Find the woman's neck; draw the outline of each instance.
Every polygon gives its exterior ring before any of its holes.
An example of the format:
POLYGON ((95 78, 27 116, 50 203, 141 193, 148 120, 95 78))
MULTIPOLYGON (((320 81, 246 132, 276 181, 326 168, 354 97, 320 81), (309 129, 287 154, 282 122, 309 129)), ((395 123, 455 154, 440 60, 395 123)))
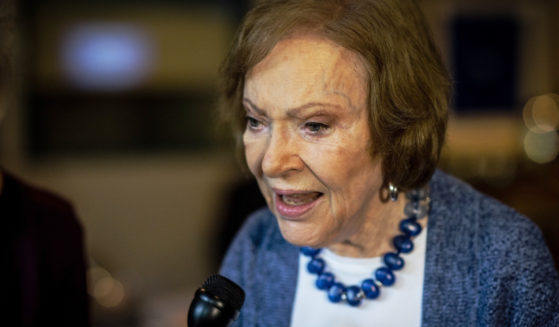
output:
MULTIPOLYGON (((401 193, 396 202, 389 201, 385 202, 379 201, 377 205, 376 215, 364 221, 355 233, 343 241, 327 247, 329 250, 339 255, 349 257, 377 257, 394 250, 392 240, 396 235, 400 234, 399 227, 399 223, 404 217, 404 208, 407 201, 405 194, 401 193)), ((418 221, 425 228, 427 218, 418 221)))

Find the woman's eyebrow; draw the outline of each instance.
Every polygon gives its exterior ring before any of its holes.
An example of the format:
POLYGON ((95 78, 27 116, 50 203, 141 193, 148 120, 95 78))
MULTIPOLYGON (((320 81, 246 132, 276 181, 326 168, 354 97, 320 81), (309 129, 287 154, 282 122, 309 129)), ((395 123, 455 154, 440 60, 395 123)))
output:
POLYGON ((336 104, 320 102, 310 102, 303 105, 287 110, 287 115, 291 117, 297 117, 304 116, 306 111, 314 107, 318 107, 323 108, 318 111, 312 111, 312 115, 319 115, 332 114, 332 112, 327 110, 322 109, 327 108, 340 109, 340 106, 336 104))
MULTIPOLYGON (((294 108, 292 108, 287 110, 287 115, 291 117, 296 117, 301 116, 302 113, 308 109, 314 107, 332 108, 336 109, 340 109, 340 106, 336 104, 320 102, 310 102, 294 108)), ((251 110, 255 111, 258 115, 265 115, 265 111, 257 106, 251 101, 247 98, 243 98, 243 102, 247 104, 251 110)), ((324 113, 329 113, 327 112, 321 112, 324 113)))
POLYGON ((262 116, 266 115, 265 111, 257 106, 247 98, 243 98, 243 103, 248 104, 248 108, 249 106, 251 110, 256 112, 258 115, 262 115, 262 116))

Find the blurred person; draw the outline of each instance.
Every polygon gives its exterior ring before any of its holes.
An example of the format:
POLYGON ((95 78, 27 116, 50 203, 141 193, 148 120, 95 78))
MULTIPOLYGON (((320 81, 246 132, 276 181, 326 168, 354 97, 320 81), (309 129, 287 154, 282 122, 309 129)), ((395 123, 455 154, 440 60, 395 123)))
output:
POLYGON ((540 231, 530 220, 495 200, 481 194, 463 182, 436 169, 445 136, 451 83, 419 6, 412 0, 278 0, 261 2, 246 15, 222 68, 222 111, 232 123, 247 163, 268 205, 250 216, 236 237, 222 263, 221 273, 239 284, 246 292, 246 300, 236 326, 258 326, 559 326, 559 279, 540 231))
MULTIPOLYGON (((0 229, 0 246, 2 266, 0 270, 0 280, 2 281, 0 307, 1 307, 0 326, 89 326, 89 302, 86 287, 86 264, 84 254, 83 232, 72 207, 67 201, 45 190, 39 189, 24 182, 0 167, 0 218, 2 225, 0 229)), ((3 0, 0 4, 0 100, 2 113, 10 95, 9 76, 11 68, 11 50, 10 41, 13 37, 14 2, 3 0)))

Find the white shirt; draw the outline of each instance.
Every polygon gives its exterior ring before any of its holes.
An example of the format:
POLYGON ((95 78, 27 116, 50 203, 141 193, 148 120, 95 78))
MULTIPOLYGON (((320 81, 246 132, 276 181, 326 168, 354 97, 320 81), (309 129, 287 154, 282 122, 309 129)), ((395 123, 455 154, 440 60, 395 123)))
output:
MULTIPOLYGON (((414 250, 410 253, 401 255, 405 263, 403 269, 395 272, 395 285, 380 288, 380 294, 378 298, 372 300, 364 299, 359 307, 352 307, 345 302, 333 303, 328 300, 326 291, 318 289, 315 285, 317 276, 308 272, 306 268, 310 258, 300 254, 299 259, 299 267, 294 306, 291 321, 291 327, 307 327, 318 326, 322 327, 393 326, 420 326, 421 322, 422 298, 427 232, 427 227, 414 240, 414 250)), ((365 258, 342 257, 324 248, 320 255, 326 263, 328 271, 332 272, 337 280, 348 286, 355 285, 360 286, 362 280, 371 277, 375 269, 383 265, 381 261, 383 257, 365 258)))

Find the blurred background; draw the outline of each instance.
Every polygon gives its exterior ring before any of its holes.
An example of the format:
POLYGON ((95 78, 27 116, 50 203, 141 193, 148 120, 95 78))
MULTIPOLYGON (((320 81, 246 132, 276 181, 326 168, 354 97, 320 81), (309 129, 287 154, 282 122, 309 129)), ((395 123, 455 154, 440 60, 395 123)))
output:
MULTIPOLYGON (((263 202, 257 195, 241 201, 238 194, 255 194, 255 188, 237 163, 228 129, 216 123, 216 81, 218 67, 227 50, 236 27, 244 13, 252 6, 250 0, 152 0, 90 1, 19 0, 13 102, 1 111, 3 116, 0 128, 0 165, 30 182, 57 192, 73 202, 85 230, 89 262, 89 290, 92 300, 94 326, 186 326, 185 314, 195 289, 219 266, 223 250, 245 213, 263 202)), ((559 0, 426 0, 420 1, 454 80, 454 95, 447 142, 440 168, 458 176, 530 217, 541 227, 557 263, 559 251, 559 135, 559 0)))

